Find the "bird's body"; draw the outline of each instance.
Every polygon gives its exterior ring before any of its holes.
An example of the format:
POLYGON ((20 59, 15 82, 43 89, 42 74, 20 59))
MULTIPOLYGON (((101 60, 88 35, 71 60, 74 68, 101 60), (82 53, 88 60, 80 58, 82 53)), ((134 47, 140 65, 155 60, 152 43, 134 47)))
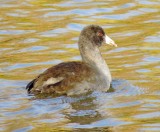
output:
POLYGON ((82 62, 68 62, 64 63, 61 63, 52 67, 48 69, 43 73, 38 76, 35 80, 33 80, 32 84, 34 84, 34 90, 30 83, 30 87, 28 84, 28 88, 32 89, 32 94, 33 93, 51 93, 66 94, 66 92, 69 92, 71 95, 72 89, 75 89, 76 87, 80 87, 82 81, 87 81, 91 80, 90 76, 94 75, 95 73, 91 70, 89 66, 82 62), (77 83, 74 82, 76 81, 77 83))
MULTIPOLYGON (((67 62, 61 63, 50 68, 45 71, 36 78, 31 81, 27 86, 26 89, 27 89, 29 93, 38 94, 46 94, 44 93, 51 94, 65 94, 70 95, 79 94, 90 91, 95 90, 107 91, 109 89, 111 81, 111 75, 108 67, 104 59, 103 59, 99 50, 99 46, 101 46, 104 39, 105 34, 102 28, 98 26, 94 25, 90 25, 83 29, 80 35, 79 42, 78 41, 79 48, 82 58, 82 62, 67 62), (98 33, 102 33, 98 35, 98 33)), ((111 44, 115 45, 114 41, 110 39, 108 40, 111 44)))

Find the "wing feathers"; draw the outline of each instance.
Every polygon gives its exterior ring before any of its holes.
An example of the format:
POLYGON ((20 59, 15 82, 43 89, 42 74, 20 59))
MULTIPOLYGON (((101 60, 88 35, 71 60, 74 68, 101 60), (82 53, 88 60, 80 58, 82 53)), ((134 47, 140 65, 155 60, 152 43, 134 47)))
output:
POLYGON ((52 77, 50 78, 46 81, 43 83, 43 86, 56 84, 57 83, 63 80, 65 78, 61 77, 55 78, 52 77))

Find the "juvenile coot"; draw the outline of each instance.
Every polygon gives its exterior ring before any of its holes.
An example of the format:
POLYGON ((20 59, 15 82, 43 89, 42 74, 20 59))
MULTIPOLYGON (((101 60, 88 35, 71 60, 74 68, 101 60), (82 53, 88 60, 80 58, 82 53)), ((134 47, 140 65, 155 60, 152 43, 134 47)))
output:
POLYGON ((112 78, 111 77, 110 71, 105 61, 102 57, 99 48, 101 46, 105 43, 106 44, 112 45, 116 47, 117 46, 114 41, 107 36, 104 31, 100 26, 96 25, 89 25, 84 28, 81 32, 78 43, 79 48, 82 59, 82 61, 78 62, 64 62, 54 66, 48 69, 41 74, 29 83, 26 87, 28 93, 37 94, 60 94, 60 95, 64 94, 69 95, 80 94, 86 92, 95 90, 106 91, 109 89, 112 78))

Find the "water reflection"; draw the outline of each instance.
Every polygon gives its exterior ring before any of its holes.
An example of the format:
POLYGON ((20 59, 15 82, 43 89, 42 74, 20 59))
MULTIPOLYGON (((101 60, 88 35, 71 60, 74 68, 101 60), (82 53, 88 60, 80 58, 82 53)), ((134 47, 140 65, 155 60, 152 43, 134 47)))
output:
POLYGON ((1 14, 0 19, 1 23, 0 28, 0 106, 1 126, 0 131, 73 131, 73 129, 77 131, 121 131, 125 132, 131 131, 159 131, 159 94, 160 96, 159 83, 160 79, 159 70, 160 55, 159 50, 159 32, 160 28, 159 23, 160 19, 159 12, 159 1, 155 0, 127 1, 123 0, 119 1, 112 0, 108 1, 102 0, 98 1, 94 0, 68 0, 70 1, 58 0, 53 1, 47 0, 45 1, 41 0, 37 1, 33 0, 13 1, 0 1, 1 14), (79 33, 84 26, 89 24, 99 24, 104 28, 108 35, 115 40, 119 47, 115 48, 109 47, 101 47, 102 54, 109 65, 113 78, 115 78, 112 83, 112 91, 105 93, 95 92, 85 95, 70 97, 63 96, 45 99, 34 99, 26 94, 25 86, 30 80, 50 66, 65 61, 81 60, 79 53, 77 44, 79 33))

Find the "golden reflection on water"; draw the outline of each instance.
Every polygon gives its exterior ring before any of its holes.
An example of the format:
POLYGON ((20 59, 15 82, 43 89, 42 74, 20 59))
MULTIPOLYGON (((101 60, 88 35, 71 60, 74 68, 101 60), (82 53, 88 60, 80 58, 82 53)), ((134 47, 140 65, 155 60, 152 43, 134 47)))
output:
MULTIPOLYGON (((79 123, 84 125, 80 126, 84 129, 88 127, 91 130, 98 130, 94 126, 99 127, 103 130, 114 131, 138 131, 140 130, 145 131, 160 130, 158 127, 159 119, 159 101, 160 64, 160 45, 160 14, 159 16, 160 2, 157 0, 145 0, 137 1, 124 0, 118 1, 114 0, 110 1, 100 0, 84 0, 80 1, 76 0, 71 0, 67 1, 61 0, 45 0, 34 1, 29 0, 19 1, 11 0, 13 1, 0 1, 0 8, 1 12, 0 21, 0 81, 2 93, 2 100, 0 102, 3 109, 1 113, 2 121, 2 130, 11 131, 20 129, 22 131, 26 130, 37 131, 44 130, 48 131, 69 130, 75 128, 74 124, 79 123), (105 111, 106 115, 103 117, 102 115, 98 115, 94 120, 90 117, 81 116, 73 116, 59 110, 51 116, 47 114, 47 110, 44 109, 45 113, 36 116, 32 118, 28 118, 24 116, 26 110, 27 114, 31 116, 33 113, 29 114, 31 108, 35 110, 35 105, 33 102, 29 101, 24 89, 23 89, 28 81, 50 66, 65 61, 81 60, 77 46, 77 42, 79 34, 82 28, 89 24, 99 24, 105 29, 106 33, 114 39, 118 45, 118 48, 106 47, 101 48, 103 55, 109 66, 112 73, 113 78, 128 80, 132 84, 139 89, 143 89, 144 93, 142 94, 132 96, 132 92, 129 92, 130 96, 116 96, 105 105, 110 107, 100 107, 100 111, 105 111), (114 123, 111 129, 110 124, 102 125, 97 125, 99 120, 106 123, 108 118, 105 116, 110 112, 109 118, 110 117, 119 121, 112 120, 108 120, 114 123), (53 130, 53 124, 60 127, 53 130), (8 113, 12 113, 11 119, 8 118, 8 113), (60 117, 61 120, 49 121, 60 117), (15 116, 13 112, 18 113, 19 117, 15 116), (9 106, 4 106, 5 102, 7 102, 9 106), (82 117, 84 118, 84 122, 80 122, 82 117), (41 119, 46 119, 47 121, 41 121, 41 119), (67 115, 69 118, 63 117, 67 115), (116 123, 121 123, 117 126, 116 123), (21 115, 21 110, 23 111, 21 115)), ((81 110, 75 107, 74 110, 78 111, 81 110)), ((75 104, 70 104, 73 108, 75 104)))

